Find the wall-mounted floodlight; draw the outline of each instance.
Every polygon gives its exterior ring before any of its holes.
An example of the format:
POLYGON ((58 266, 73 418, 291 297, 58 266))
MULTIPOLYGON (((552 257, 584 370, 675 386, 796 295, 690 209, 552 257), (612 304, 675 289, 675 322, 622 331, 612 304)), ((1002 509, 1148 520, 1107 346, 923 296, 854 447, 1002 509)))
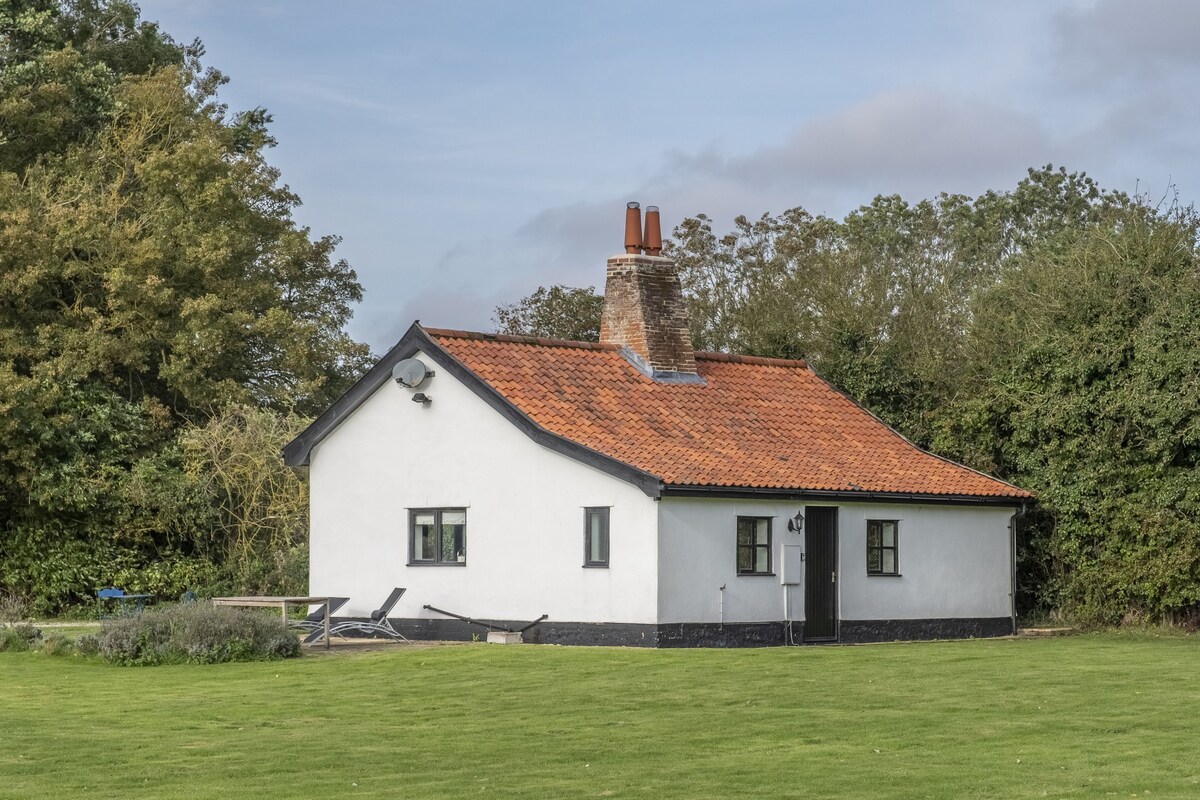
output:
POLYGON ((422 392, 417 392, 411 397, 412 401, 424 405, 428 405, 432 402, 432 398, 422 392))

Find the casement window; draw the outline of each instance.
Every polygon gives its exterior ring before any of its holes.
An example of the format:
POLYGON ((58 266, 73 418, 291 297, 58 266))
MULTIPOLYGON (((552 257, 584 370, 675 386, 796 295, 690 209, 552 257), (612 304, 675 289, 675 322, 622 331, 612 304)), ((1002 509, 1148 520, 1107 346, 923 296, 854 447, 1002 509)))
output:
POLYGON ((609 507, 590 507, 585 509, 585 567, 609 567, 609 507))
POLYGON ((737 519, 737 571, 739 575, 771 575, 771 519, 767 517, 739 517, 737 519))
POLYGON ((410 565, 422 565, 466 566, 466 510, 462 508, 441 509, 414 509, 410 511, 410 565))
POLYGON ((898 520, 867 520, 867 539, 866 550, 868 575, 898 575, 898 520))

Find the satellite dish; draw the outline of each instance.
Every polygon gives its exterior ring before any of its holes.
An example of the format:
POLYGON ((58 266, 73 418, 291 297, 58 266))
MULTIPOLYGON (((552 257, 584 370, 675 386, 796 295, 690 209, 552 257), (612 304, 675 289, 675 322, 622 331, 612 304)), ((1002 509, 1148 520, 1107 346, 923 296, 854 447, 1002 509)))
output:
POLYGON ((418 388, 426 379, 434 374, 419 359, 409 358, 399 362, 393 367, 392 376, 396 383, 407 388, 418 388))

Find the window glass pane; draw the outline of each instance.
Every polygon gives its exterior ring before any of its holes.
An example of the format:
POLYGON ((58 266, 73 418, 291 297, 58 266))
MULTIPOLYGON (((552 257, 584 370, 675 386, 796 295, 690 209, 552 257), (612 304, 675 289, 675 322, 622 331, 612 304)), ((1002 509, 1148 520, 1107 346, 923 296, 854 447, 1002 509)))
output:
POLYGON ((765 547, 758 547, 756 550, 757 559, 756 557, 755 570, 757 572, 769 572, 769 548, 765 547))
POLYGON ((744 547, 739 547, 737 557, 738 563, 737 567, 739 572, 747 572, 752 571, 752 549, 744 547))
POLYGON ((465 524, 448 524, 445 520, 448 514, 444 514, 442 528, 442 550, 441 557, 443 561, 458 561, 465 560, 465 524))
POLYGON ((589 561, 595 563, 607 563, 608 557, 608 549, 607 534, 603 531, 597 531, 592 534, 589 539, 589 561))
POLYGON ((465 542, 466 512, 462 509, 441 510, 436 508, 412 513, 412 561, 441 563, 465 562, 465 542))
POLYGON ((883 567, 882 571, 885 573, 896 573, 896 551, 891 549, 882 551, 882 559, 883 567))
POLYGON ((892 547, 895 546, 895 522, 882 522, 882 542, 884 546, 892 547))
POLYGON ((756 542, 758 544, 769 544, 769 521, 766 519, 760 519, 755 521, 757 535, 756 542))
POLYGON ((751 519, 739 518, 737 522, 737 543, 740 545, 748 545, 752 543, 754 532, 754 520, 751 519))
POLYGON ((416 524, 414 528, 414 560, 436 560, 436 539, 431 516, 426 524, 416 524))
POLYGON ((881 568, 881 553, 879 549, 871 548, 867 550, 867 566, 868 572, 879 572, 881 568))
POLYGON ((881 543, 881 533, 879 527, 876 523, 870 523, 868 527, 867 540, 867 547, 879 547, 881 543))

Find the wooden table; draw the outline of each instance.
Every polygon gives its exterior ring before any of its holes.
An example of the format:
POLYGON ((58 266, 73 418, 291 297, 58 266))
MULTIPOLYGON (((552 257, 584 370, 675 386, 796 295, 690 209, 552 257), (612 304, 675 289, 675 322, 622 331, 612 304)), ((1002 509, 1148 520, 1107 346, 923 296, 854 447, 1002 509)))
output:
POLYGON ((246 607, 277 607, 281 609, 283 627, 288 628, 288 607, 292 605, 303 605, 324 604, 326 612, 324 616, 324 638, 326 650, 330 648, 330 619, 329 608, 330 598, 321 596, 242 596, 240 597, 213 597, 212 601, 214 605, 220 605, 246 607))

